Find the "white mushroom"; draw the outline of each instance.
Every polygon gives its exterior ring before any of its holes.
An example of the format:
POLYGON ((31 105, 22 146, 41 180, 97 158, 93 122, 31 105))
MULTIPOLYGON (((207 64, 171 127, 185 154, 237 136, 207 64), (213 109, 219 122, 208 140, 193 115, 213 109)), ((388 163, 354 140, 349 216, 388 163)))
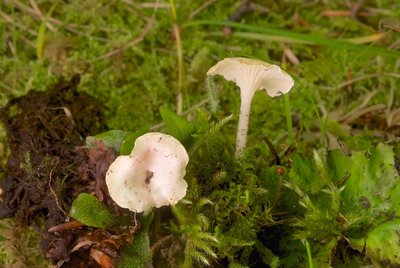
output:
POLYGON ((130 211, 139 212, 147 211, 153 207, 159 207, 167 205, 175 204, 186 195, 187 183, 183 178, 186 172, 185 169, 189 160, 188 154, 182 144, 172 136, 161 133, 151 132, 139 137, 135 142, 134 148, 129 156, 119 156, 110 166, 106 175, 106 183, 111 197, 121 207, 130 209, 130 211))
POLYGON ((274 97, 289 92, 294 84, 294 82, 292 78, 278 66, 266 63, 262 61, 245 58, 237 57, 235 58, 225 58, 209 69, 206 75, 221 75, 227 80, 235 82, 241 91, 241 103, 236 142, 236 154, 239 158, 241 156, 246 145, 247 134, 251 103, 254 95, 257 90, 265 89, 270 97, 274 97))

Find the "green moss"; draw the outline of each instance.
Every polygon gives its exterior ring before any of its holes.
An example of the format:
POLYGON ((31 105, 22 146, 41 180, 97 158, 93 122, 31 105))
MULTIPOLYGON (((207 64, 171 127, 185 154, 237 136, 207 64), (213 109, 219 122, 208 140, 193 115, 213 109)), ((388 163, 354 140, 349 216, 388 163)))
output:
MULTIPOLYGON (((377 143, 386 141, 386 136, 378 135, 376 130, 392 131, 385 126, 366 125, 363 117, 356 123, 345 124, 341 118, 361 105, 366 95, 374 91, 379 92, 365 105, 388 104, 392 100, 392 110, 399 106, 400 95, 396 74, 399 70, 397 59, 358 51, 287 42, 276 42, 269 35, 260 40, 251 37, 252 31, 248 31, 246 38, 225 34, 222 26, 195 26, 181 28, 184 70, 184 111, 211 96, 204 81, 207 69, 223 57, 238 56, 249 56, 284 65, 297 82, 290 94, 292 111, 295 153, 288 147, 286 117, 283 98, 270 98, 263 92, 258 92, 253 100, 246 157, 238 162, 233 155, 240 100, 239 89, 232 83, 216 77, 212 105, 207 103, 199 109, 193 109, 182 116, 196 125, 184 139, 191 158, 186 178, 189 184, 187 200, 191 205, 177 205, 183 215, 194 220, 187 222, 174 218, 176 244, 192 249, 193 260, 213 259, 206 251, 213 252, 233 266, 245 266, 253 256, 261 256, 263 247, 255 244, 262 229, 276 220, 286 223, 293 221, 290 217, 274 217, 274 213, 286 213, 294 211, 302 218, 308 212, 298 205, 299 196, 288 189, 281 189, 282 193, 276 208, 271 207, 279 187, 279 180, 274 163, 274 157, 263 141, 267 136, 275 147, 286 172, 283 178, 299 184, 299 193, 312 194, 311 203, 320 198, 331 205, 338 205, 330 199, 337 196, 336 188, 329 188, 328 194, 319 192, 331 186, 326 178, 318 180, 321 170, 314 165, 313 150, 324 152, 328 143, 326 137, 331 134, 345 152, 367 150, 377 143), (301 63, 293 64, 283 53, 288 47, 301 63), (193 212, 190 208, 205 198, 211 202, 193 212), (210 242, 209 236, 197 238, 202 232, 218 239, 219 243, 210 242), (197 250, 193 240, 203 246, 203 250, 197 250), (204 225, 201 219, 208 219, 209 225, 204 225), (358 81, 345 85, 351 78, 358 81), (232 120, 222 120, 232 114, 232 120)), ((169 7, 162 5, 156 10, 139 1, 90 1, 61 2, 54 11, 50 22, 56 32, 46 29, 43 60, 37 61, 35 44, 41 20, 26 10, 32 10, 29 1, 6 1, 0 4, 0 9, 7 17, 0 25, 0 54, 4 56, 0 60, 0 107, 12 97, 24 95, 30 89, 44 90, 61 76, 68 77, 75 73, 81 74, 80 91, 87 92, 103 101, 109 128, 140 133, 161 122, 160 107, 175 112, 178 76, 176 47, 169 7)), ((366 1, 362 8, 376 8, 375 16, 357 17, 335 17, 321 15, 326 10, 350 10, 342 1, 269 1, 265 3, 254 3, 254 11, 244 16, 240 22, 266 28, 273 28, 304 34, 338 39, 368 36, 378 31, 388 32, 386 36, 373 45, 381 47, 391 47, 399 36, 384 25, 394 28, 400 15, 400 4, 391 0, 375 1, 366 1)), ((241 5, 241 1, 213 1, 209 6, 200 8, 203 3, 192 1, 176 1, 179 25, 198 20, 226 20, 241 5)), ((280 257, 290 251, 300 259, 306 256, 304 246, 296 242, 289 242, 289 247, 276 249, 273 253, 280 257)), ((334 216, 324 213, 324 205, 316 206, 307 224, 313 227, 334 216)), ((341 229, 337 221, 328 223, 331 229, 314 235, 319 238, 338 234, 341 229)), ((45 15, 53 4, 51 0, 36 0, 41 12, 45 15)), ((326 247, 310 242, 317 257, 328 256, 326 247)), ((288 241, 301 226, 287 228, 283 240, 288 241)), ((177 263, 192 263, 181 255, 177 263)), ((167 127, 156 130, 175 133, 167 127)), ((0 133, 0 142, 5 140, 3 129, 0 133)), ((294 265, 295 260, 286 260, 294 265)))
POLYGON ((31 228, 26 227, 22 227, 19 223, 12 219, 0 220, 0 263, 3 267, 9 265, 19 267, 52 267, 50 263, 45 260, 41 253, 39 245, 40 235, 31 228))

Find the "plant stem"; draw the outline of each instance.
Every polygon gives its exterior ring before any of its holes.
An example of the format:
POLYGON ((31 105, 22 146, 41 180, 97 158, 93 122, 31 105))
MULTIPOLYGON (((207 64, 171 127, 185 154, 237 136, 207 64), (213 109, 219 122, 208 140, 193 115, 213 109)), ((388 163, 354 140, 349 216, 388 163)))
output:
POLYGON ((326 117, 323 116, 321 117, 318 106, 316 104, 314 101, 314 97, 311 95, 310 99, 312 104, 313 108, 314 109, 320 125, 321 137, 322 148, 326 148, 326 131, 325 127, 326 121, 326 117))
POLYGON ((280 174, 279 179, 275 195, 274 199, 272 203, 271 208, 274 208, 278 203, 281 193, 282 186, 283 182, 283 175, 282 177, 280 174))
POLYGON ((158 240, 160 236, 161 226, 161 210, 159 209, 155 209, 154 212, 153 227, 154 225, 153 233, 154 231, 154 240, 156 241, 158 240))
POLYGON ((285 109, 286 119, 288 134, 288 144, 289 146, 292 145, 293 141, 293 134, 292 119, 291 108, 289 94, 284 94, 284 103, 285 109))
POLYGON ((243 154, 244 148, 246 147, 247 135, 249 118, 250 114, 251 102, 252 98, 244 98, 242 95, 241 100, 241 102, 239 120, 236 139, 236 158, 240 158, 243 154))
POLYGON ((37 40, 36 45, 36 49, 37 59, 40 60, 41 60, 43 53, 44 43, 45 39, 46 29, 48 25, 48 18, 52 16, 51 15, 55 8, 57 4, 58 3, 54 3, 51 7, 46 16, 47 17, 44 17, 41 24, 39 28, 37 40))
POLYGON ((307 253, 309 265, 309 268, 313 268, 313 263, 312 256, 311 252, 310 245, 306 239, 305 242, 307 253))
POLYGON ((171 11, 173 23, 173 31, 176 43, 177 54, 178 62, 178 82, 177 103, 177 108, 176 110, 178 115, 182 113, 183 109, 183 94, 182 90, 183 84, 183 53, 179 26, 177 20, 177 15, 174 0, 170 0, 171 11))

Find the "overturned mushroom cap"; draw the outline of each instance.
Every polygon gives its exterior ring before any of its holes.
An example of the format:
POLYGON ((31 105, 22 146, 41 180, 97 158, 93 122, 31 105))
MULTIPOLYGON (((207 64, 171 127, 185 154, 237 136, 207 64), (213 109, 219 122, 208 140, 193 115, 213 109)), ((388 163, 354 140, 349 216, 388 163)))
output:
POLYGON ((263 62, 259 60, 237 57, 235 58, 226 58, 209 69, 206 75, 221 75, 227 80, 235 82, 240 88, 241 102, 238 128, 236 142, 236 156, 241 157, 246 144, 249 117, 252 99, 257 90, 265 89, 270 96, 273 97, 289 92, 294 84, 293 79, 286 72, 282 71, 280 67, 263 62))
POLYGON ((153 207, 159 207, 167 205, 175 204, 186 195, 187 183, 183 178, 186 172, 185 169, 189 160, 188 154, 182 144, 172 136, 161 133, 152 132, 139 137, 135 142, 134 148, 129 156, 119 156, 110 166, 106 175, 106 182, 111 198, 120 206, 135 212, 140 212, 147 211, 153 207))
POLYGON ((254 92, 261 89, 265 89, 270 97, 274 97, 289 92, 294 84, 294 82, 290 75, 283 71, 279 66, 266 63, 262 61, 253 59, 238 57, 233 58, 225 58, 209 69, 206 75, 222 75, 227 80, 235 82, 240 87, 241 91, 246 91, 247 93, 242 92, 242 95, 249 95, 253 96, 254 92))

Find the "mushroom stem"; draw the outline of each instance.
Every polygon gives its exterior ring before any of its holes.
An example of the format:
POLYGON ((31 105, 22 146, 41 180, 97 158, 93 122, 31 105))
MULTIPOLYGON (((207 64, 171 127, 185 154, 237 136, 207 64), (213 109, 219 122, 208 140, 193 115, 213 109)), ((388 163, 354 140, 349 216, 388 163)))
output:
POLYGON ((250 115, 250 111, 252 100, 254 93, 250 96, 244 98, 242 95, 241 102, 239 120, 236 139, 236 157, 239 158, 243 156, 243 152, 245 147, 246 147, 247 138, 248 124, 250 115))
POLYGON ((247 134, 251 103, 255 92, 264 88, 269 96, 274 97, 284 94, 290 91, 294 83, 292 78, 278 66, 266 63, 258 60, 238 57, 234 58, 226 58, 215 65, 208 70, 207 75, 222 75, 226 80, 235 82, 236 85, 240 88, 241 96, 241 103, 239 121, 236 142, 236 158, 239 158, 243 156, 243 152, 246 145, 247 134))

